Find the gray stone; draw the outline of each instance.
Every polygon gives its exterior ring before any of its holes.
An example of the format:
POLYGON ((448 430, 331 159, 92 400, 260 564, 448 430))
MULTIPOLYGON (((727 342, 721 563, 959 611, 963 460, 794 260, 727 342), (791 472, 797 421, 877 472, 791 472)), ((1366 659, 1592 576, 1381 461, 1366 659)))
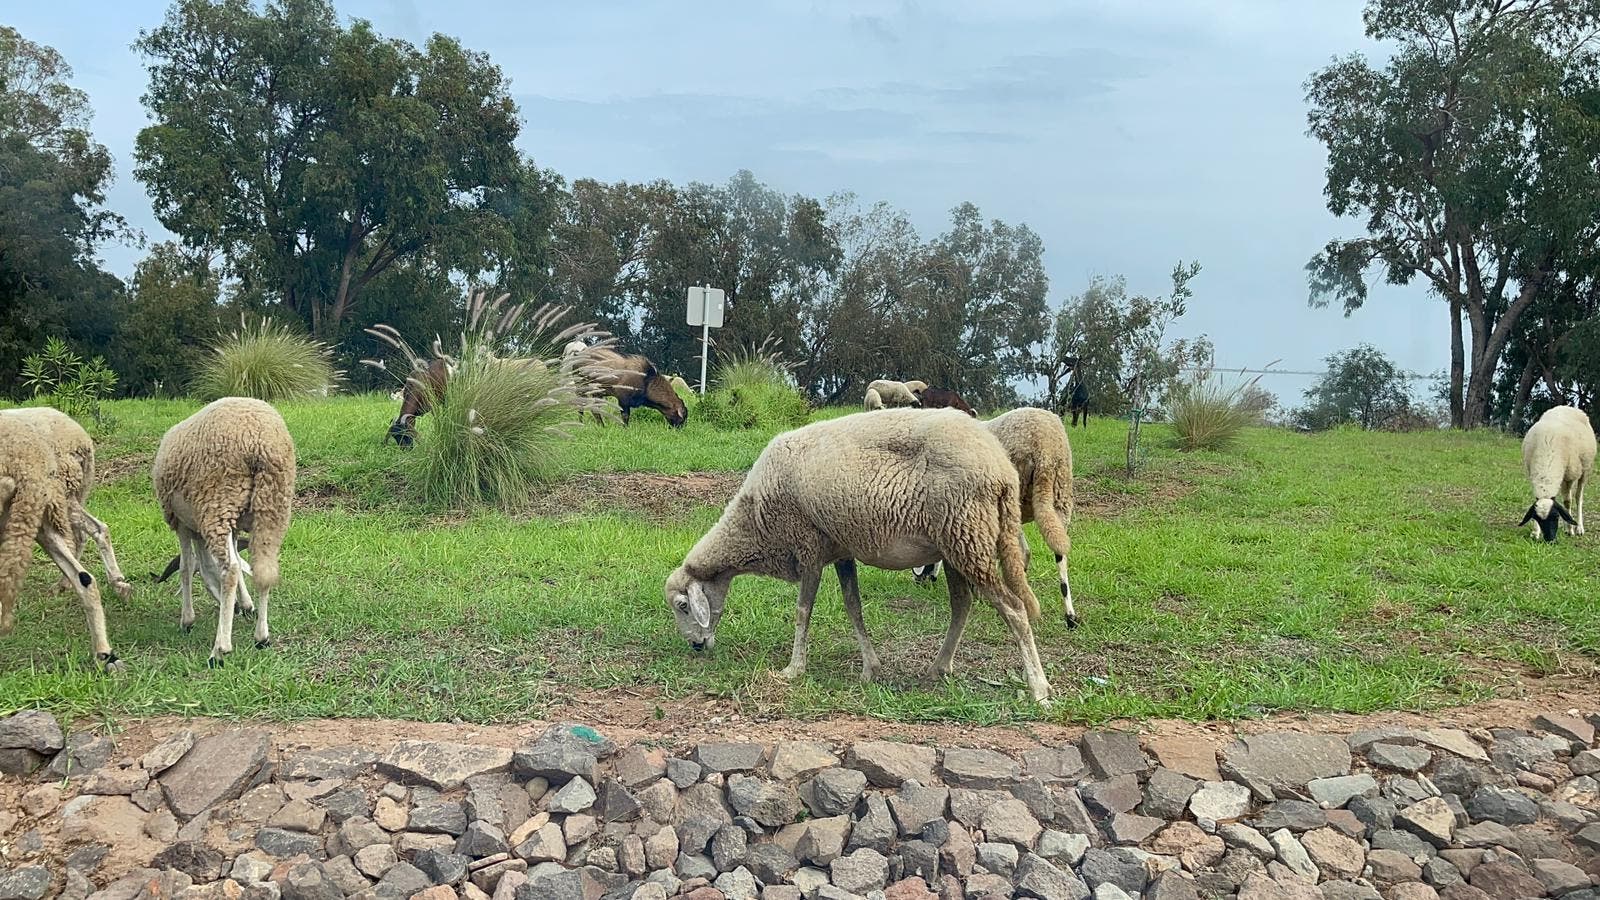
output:
POLYGON ((721 828, 731 825, 731 819, 718 819, 697 816, 683 821, 673 829, 677 837, 679 851, 686 853, 698 853, 704 850, 711 839, 721 828))
POLYGON ((390 868, 379 882, 377 888, 380 893, 386 890, 397 892, 401 897, 408 897, 431 886, 431 880, 427 874, 409 862, 400 861, 390 868))
POLYGON ((1095 900, 1132 900, 1127 893, 1114 885, 1108 883, 1101 885, 1095 889, 1092 895, 1095 900))
POLYGON ((1020 766, 1009 757, 991 750, 981 749, 951 748, 944 751, 941 771, 946 784, 975 789, 1001 789, 1020 776, 1020 766))
POLYGON ((1173 820, 1181 818, 1191 798, 1200 786, 1200 782, 1164 767, 1157 767, 1152 773, 1145 787, 1143 809, 1147 815, 1173 820))
POLYGON ((0 718, 0 749, 23 749, 46 755, 55 753, 65 748, 65 736, 59 722, 49 713, 39 710, 24 710, 8 717, 0 718))
POLYGON ((820 816, 831 816, 845 814, 854 809, 867 784, 866 774, 854 769, 830 768, 817 773, 802 794, 813 815, 820 816))
POLYGON ((851 829, 849 816, 835 816, 812 820, 804 824, 800 838, 794 849, 794 854, 799 860, 818 866, 825 866, 844 854, 851 829))
POLYGON ((1227 846, 1244 849, 1264 861, 1276 858, 1276 850, 1266 836, 1253 827, 1240 823, 1231 823, 1219 826, 1218 833, 1227 846))
POLYGON ((668 762, 665 751, 658 749, 649 749, 639 744, 624 749, 617 755, 613 768, 616 778, 626 787, 637 790, 646 786, 666 775, 668 762))
POLYGON ((1084 735, 1082 741, 1082 752, 1091 769, 1101 778, 1109 778, 1129 774, 1141 774, 1149 770, 1149 764, 1140 748, 1137 735, 1131 732, 1113 731, 1091 731, 1084 735))
POLYGON ((732 825, 720 828, 710 841, 710 853, 712 861, 719 872, 727 872, 744 863, 747 856, 748 845, 747 834, 743 829, 732 825))
POLYGON ((50 773, 57 777, 81 778, 88 775, 109 762, 115 751, 115 744, 109 737, 97 736, 83 731, 67 735, 66 747, 55 755, 49 766, 50 773))
POLYGON ((0 900, 42 900, 51 887, 53 879, 48 870, 41 866, 28 866, 15 869, 0 875, 0 900))
POLYGON ((291 800, 269 818, 267 825, 274 827, 314 834, 321 831, 327 819, 327 814, 325 810, 304 800, 291 800))
POLYGON ((181 820, 187 821, 219 803, 236 799, 255 781, 265 767, 271 738, 267 731, 259 729, 238 729, 225 731, 199 740, 177 763, 164 771, 159 780, 168 805, 181 820))
POLYGON ((1139 845, 1168 823, 1164 819, 1127 813, 1119 813, 1112 817, 1105 829, 1112 842, 1121 845, 1139 845))
POLYGON ((290 757, 281 766, 279 776, 286 780, 351 779, 372 770, 378 759, 377 754, 366 748, 354 746, 339 746, 320 750, 303 752, 290 757))
POLYGON ((1386 830, 1392 828, 1398 810, 1392 801, 1381 797, 1355 797, 1347 803, 1346 808, 1362 823, 1368 827, 1369 831, 1386 830))
POLYGON ((607 778, 602 781, 599 787, 596 808, 599 818, 604 822, 625 822, 638 818, 641 811, 641 805, 637 798, 616 778, 607 778))
POLYGON ((1004 799, 1015 799, 1005 792, 973 790, 957 788, 952 790, 950 796, 950 812, 953 819, 970 828, 980 828, 983 813, 988 807, 1004 799))
POLYGON ((1142 893, 1148 883, 1149 873, 1143 861, 1125 850, 1108 851, 1092 848, 1085 853, 1080 869, 1083 878, 1090 890, 1104 883, 1112 883, 1132 896, 1142 893))
POLYGON ((1298 800, 1278 800, 1261 811, 1255 824, 1261 831, 1269 833, 1284 828, 1294 832, 1302 832, 1324 827, 1328 822, 1326 813, 1315 804, 1298 800))
POLYGON ((490 822, 480 820, 469 823, 456 845, 456 853, 475 858, 481 858, 509 852, 510 848, 503 830, 490 822))
POLYGON ((1010 794, 1025 803, 1037 818, 1044 822, 1055 821, 1056 814, 1055 792, 1050 783, 1036 777, 1027 777, 1019 780, 1010 785, 1010 794))
POLYGON ((1306 850, 1289 829, 1283 828, 1269 834, 1268 838, 1276 852, 1276 858, 1294 873, 1315 883, 1318 878, 1318 870, 1311 860, 1306 850))
POLYGON ((577 846, 586 842, 597 833, 599 829, 597 820, 592 815, 577 814, 567 816, 561 825, 565 841, 569 848, 577 846))
POLYGON ((1162 874, 1152 882, 1144 896, 1144 900, 1199 900, 1199 894, 1193 880, 1184 876, 1176 871, 1169 871, 1162 874))
POLYGON ((1437 848, 1449 847, 1455 826, 1454 814, 1443 800, 1435 797, 1418 802, 1400 812, 1395 821, 1397 826, 1419 836, 1437 848))
POLYGON ((517 857, 530 863, 535 863, 564 860, 566 856, 567 848, 561 827, 554 823, 549 823, 536 830, 532 835, 512 850, 517 857))
POLYGON ((1255 786, 1251 790, 1284 791, 1298 794, 1312 780, 1349 774, 1352 760, 1349 744, 1337 736, 1284 732, 1241 737, 1224 751, 1226 762, 1224 771, 1231 779, 1255 786))
POLYGON ((1079 793, 1086 805, 1100 815, 1108 817, 1120 813, 1130 812, 1144 800, 1136 775, 1125 774, 1114 777, 1107 781, 1080 786, 1079 793))
POLYGON ((614 752, 614 746, 591 729, 576 729, 568 726, 556 725, 547 729, 538 739, 516 751, 511 764, 514 770, 526 776, 545 778, 552 784, 563 783, 573 778, 593 779, 597 763, 602 753, 614 752))
POLYGON ((149 777, 146 771, 131 760, 126 760, 120 765, 103 765, 87 774, 81 789, 83 794, 102 795, 117 795, 126 796, 145 789, 149 783, 149 777))
POLYGON ((1080 751, 1076 746, 1068 745, 1057 748, 1044 747, 1031 749, 1023 753, 1025 771, 1030 775, 1049 781, 1073 780, 1085 771, 1086 766, 1080 751))
POLYGON ((466 855, 439 850, 427 850, 413 856, 412 865, 433 885, 453 885, 462 882, 467 876, 471 861, 466 855))
POLYGON ((1574 775, 1582 776, 1600 774, 1600 750, 1586 750, 1575 755, 1569 762, 1569 767, 1574 775))
POLYGON ((1423 866, 1423 875, 1426 882, 1439 889, 1464 881, 1462 874, 1451 862, 1441 856, 1427 861, 1423 866))
MULTIPOLYGON (((363 848, 352 857, 342 856, 335 860, 348 859, 360 875, 374 879, 380 878, 400 860, 391 845, 378 844, 363 848)), ((431 871, 437 868, 436 859, 454 855, 440 850, 424 850, 413 855, 413 864, 427 871, 431 871)), ((331 865, 324 866, 337 881, 341 880, 331 865)), ((463 872, 466 865, 463 861, 463 872)), ((351 893, 347 887, 346 892, 351 893)))
POLYGON ((256 846, 266 853, 280 859, 288 859, 299 855, 320 856, 324 844, 319 836, 278 828, 268 827, 257 832, 255 840, 256 846))
POLYGON ((727 796, 730 804, 739 814, 749 816, 762 825, 768 827, 779 827, 792 823, 798 814, 800 807, 799 798, 792 785, 754 777, 735 775, 728 779, 727 796))
POLYGON ((372 881, 362 872, 357 864, 348 856, 338 856, 323 862, 323 870, 326 877, 346 896, 357 894, 372 888, 372 881))
POLYGON ((1468 797, 1487 782, 1487 774, 1481 766, 1452 755, 1446 755, 1435 761, 1429 778, 1442 793, 1452 793, 1462 797, 1468 797))
POLYGON ((1371 878, 1379 884, 1392 884, 1420 880, 1422 873, 1421 868, 1410 858, 1398 851, 1382 849, 1375 849, 1368 854, 1367 862, 1371 869, 1371 878))
POLYGON ((102 844, 92 844, 77 848, 67 856, 66 869, 87 873, 93 873, 102 863, 110 851, 110 846, 102 844))
POLYGON ((848 849, 867 848, 886 853, 898 834, 898 828, 894 822, 889 806, 882 796, 874 794, 866 797, 866 812, 855 822, 848 844, 848 849))
POLYGON ((1014 843, 1025 849, 1031 849, 1043 828, 1023 802, 1009 797, 990 806, 984 811, 981 822, 983 830, 990 839, 1014 843))
MULTIPOLYGON (((1473 824, 1456 830, 1454 840, 1458 846, 1468 848, 1484 848, 1514 844, 1515 836, 1509 827, 1496 822, 1484 822, 1473 824)), ((1579 832, 1578 839, 1581 844, 1583 832, 1579 832)))
POLYGON ((1190 812, 1196 817, 1221 822, 1241 818, 1249 812, 1251 801, 1251 792, 1246 786, 1230 782, 1207 782, 1202 784, 1191 798, 1189 805, 1190 812))
POLYGON ((375 823, 363 817, 354 817, 345 821, 338 830, 335 845, 341 853, 353 854, 368 846, 388 844, 390 840, 389 835, 375 823))
POLYGON ((1436 848, 1421 837, 1406 831, 1396 829, 1373 831, 1368 842, 1372 848, 1399 851, 1411 858, 1424 858, 1434 856, 1437 852, 1436 848))
POLYGON ((48 757, 35 751, 24 749, 18 749, 0 748, 0 774, 21 776, 30 774, 40 768, 47 761, 48 757))
POLYGON ((1328 879, 1352 879, 1361 874, 1365 860, 1365 852, 1360 844, 1330 828, 1323 828, 1308 832, 1300 836, 1300 843, 1322 877, 1328 879))
MULTIPOLYGON (((664 828, 645 839, 644 843, 647 865, 652 869, 660 869, 671 865, 680 851, 677 833, 673 828, 664 828)), ((704 841, 700 846, 704 849, 704 841)))
POLYGON ((247 884, 265 880, 270 874, 275 866, 275 862, 265 854, 258 851, 250 851, 239 855, 233 860, 230 871, 230 877, 238 883, 247 884))
POLYGON ((1529 863, 1530 872, 1542 883, 1551 896, 1558 897, 1580 890, 1589 888, 1592 884, 1588 873, 1569 863, 1554 859, 1535 859, 1529 863))
POLYGON ((925 891, 927 883, 938 883, 940 868, 940 851, 926 842, 918 840, 902 843, 898 849, 897 859, 891 862, 891 873, 893 877, 920 879, 921 885, 915 882, 910 886, 919 887, 925 891))
POLYGON ((1538 738, 1528 735, 1500 730, 1496 730, 1495 741, 1490 753, 1490 759, 1501 771, 1514 774, 1519 771, 1533 771, 1539 763, 1553 760, 1554 756, 1553 751, 1538 738))
POLYGON ((871 891, 884 889, 887 885, 889 872, 888 859, 880 853, 869 848, 862 848, 833 861, 830 867, 831 877, 834 885, 846 891, 863 895, 871 891))
POLYGON ((775 884, 785 880, 799 868, 799 862, 791 852, 776 843, 762 843, 750 847, 747 856, 746 865, 764 884, 775 884))
POLYGON ((512 751, 503 748, 435 741, 408 740, 399 742, 376 763, 377 770, 385 776, 411 784, 420 783, 441 791, 454 790, 464 785, 467 779, 486 774, 509 771, 512 763, 512 751))
POLYGON ((696 747, 695 758, 706 771, 716 773, 751 772, 761 767, 765 761, 767 752, 765 745, 751 742, 703 742, 696 747))
POLYGON ((846 766, 864 772, 872 785, 893 789, 908 779, 931 785, 934 779, 935 752, 932 747, 884 741, 868 741, 855 743, 846 755, 846 766))
POLYGON ((689 760, 672 758, 667 761, 667 778, 679 789, 686 789, 699 781, 702 773, 702 768, 699 763, 689 760))
POLYGON ((1586 746, 1593 745, 1597 731, 1594 725, 1578 717, 1553 712, 1539 715, 1533 720, 1533 728, 1550 733, 1586 746))
POLYGON ((351 785, 340 789, 322 798, 319 802, 322 807, 335 822, 343 822, 353 818, 363 818, 372 815, 372 807, 364 792, 359 786, 351 785))
POLYGON ((943 787, 925 787, 915 781, 905 781, 897 793, 888 799, 891 811, 899 827, 900 835, 906 837, 919 834, 927 823, 937 820, 943 820, 948 804, 950 790, 943 787))
POLYGON ((976 845, 976 863, 992 873, 1007 877, 1011 877, 1020 858, 1020 853, 1014 844, 988 842, 976 845))
POLYGON ((1372 775, 1362 774, 1315 779, 1307 783, 1307 791, 1313 800, 1330 808, 1341 808, 1356 797, 1372 797, 1378 794, 1379 785, 1372 775))
POLYGON ((407 829, 415 832, 448 834, 452 836, 460 836, 465 832, 468 822, 467 815, 462 803, 458 801, 446 802, 435 801, 414 807, 410 812, 407 824, 407 829))
POLYGON ((727 900, 755 900, 758 896, 758 887, 754 876, 747 868, 740 867, 716 877, 714 885, 727 900))
POLYGON ((1466 810, 1474 821, 1492 821, 1507 825, 1530 824, 1538 820, 1539 805, 1526 795, 1511 789, 1485 785, 1474 792, 1466 801, 1466 810))
POLYGON ((1376 742, 1367 750, 1368 761, 1379 768, 1411 774, 1425 768, 1432 759, 1432 753, 1426 749, 1383 742, 1376 742))
POLYGON ((644 817, 658 824, 667 824, 671 822, 677 806, 679 791, 670 780, 660 780, 640 791, 636 796, 644 817))
POLYGON ((802 741, 784 741, 774 747, 769 772, 772 778, 782 781, 791 781, 840 765, 840 760, 826 743, 802 741))
POLYGON ((1470 884, 1495 898, 1531 898, 1541 896, 1545 891, 1543 884, 1528 872, 1507 862, 1497 861, 1483 864, 1475 868, 1468 880, 1470 884))
POLYGON ((284 900, 342 900, 344 894, 340 889, 328 876, 321 864, 315 861, 308 861, 293 865, 286 872, 278 883, 284 900))
POLYGON ((547 808, 552 814, 572 814, 582 812, 591 808, 597 798, 596 793, 584 777, 574 777, 548 799, 547 808))

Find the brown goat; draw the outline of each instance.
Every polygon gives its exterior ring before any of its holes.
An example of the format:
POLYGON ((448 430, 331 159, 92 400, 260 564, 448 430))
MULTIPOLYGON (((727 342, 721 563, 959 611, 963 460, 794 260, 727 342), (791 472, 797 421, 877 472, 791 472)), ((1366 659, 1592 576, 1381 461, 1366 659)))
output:
POLYGON ((924 409, 938 408, 954 408, 962 411, 975 418, 977 414, 956 391, 940 388, 930 387, 916 393, 924 409))
POLYGON ((590 361, 588 371, 605 377, 602 381, 605 391, 618 400, 623 425, 629 424, 631 409, 642 406, 658 410, 672 428, 681 428, 687 420, 687 407, 673 387, 669 378, 661 374, 647 357, 637 354, 624 354, 608 349, 597 349, 588 350, 590 361))

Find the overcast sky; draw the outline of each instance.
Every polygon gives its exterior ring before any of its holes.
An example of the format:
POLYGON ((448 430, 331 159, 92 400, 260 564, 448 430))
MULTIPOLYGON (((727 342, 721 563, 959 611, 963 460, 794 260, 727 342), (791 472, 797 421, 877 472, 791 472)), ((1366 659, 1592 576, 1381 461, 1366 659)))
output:
MULTIPOLYGON (((1377 282, 1367 308, 1346 319, 1337 311, 1308 309, 1303 265, 1330 237, 1359 234, 1359 223, 1335 220, 1322 205, 1323 153, 1305 133, 1304 80, 1337 54, 1374 49, 1361 33, 1360 0, 1109 0, 838 2, 517 2, 513 0, 339 0, 342 15, 370 19, 381 32, 419 42, 439 30, 489 54, 504 71, 526 122, 519 143, 534 159, 569 178, 723 182, 741 167, 780 190, 822 197, 840 189, 905 209, 926 237, 943 230, 951 207, 970 200, 988 217, 1029 224, 1044 240, 1052 306, 1079 291, 1094 274, 1125 274, 1135 291, 1161 293, 1174 261, 1197 258, 1205 267, 1178 335, 1210 334, 1221 365, 1320 369, 1322 356, 1366 340, 1415 371, 1434 372, 1447 364, 1445 308, 1419 288, 1395 289, 1377 282)), ((155 239, 163 236, 143 189, 130 175, 133 138, 147 120, 139 101, 146 75, 129 44, 165 14, 162 0, 7 2, 0 20, 63 52, 95 107, 95 134, 116 156, 118 175, 108 203, 155 239)), ((103 254, 112 271, 129 274, 139 251, 112 247, 103 254)), ((1265 382, 1293 404, 1308 380, 1280 375, 1265 382)))

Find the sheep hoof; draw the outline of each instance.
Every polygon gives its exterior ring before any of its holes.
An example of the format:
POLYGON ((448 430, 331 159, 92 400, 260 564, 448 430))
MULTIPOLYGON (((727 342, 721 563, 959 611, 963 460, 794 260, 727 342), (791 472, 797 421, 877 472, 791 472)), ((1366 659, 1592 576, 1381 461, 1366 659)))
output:
POLYGON ((117 581, 113 586, 113 590, 120 599, 125 600, 131 599, 134 590, 132 584, 125 580, 117 581))
POLYGON ((255 647, 262 650, 270 648, 272 646, 272 642, 270 638, 263 638, 255 642, 255 647))
POLYGON ((126 671, 126 664, 114 653, 109 652, 102 654, 96 654, 97 661, 104 672, 111 675, 120 674, 126 671))
POLYGON ((188 623, 180 623, 180 629, 184 634, 188 634, 192 632, 194 625, 192 621, 188 623))
POLYGON ((247 617, 254 618, 256 610, 253 604, 248 606, 241 605, 240 604, 237 609, 238 614, 247 617))
POLYGON ((1076 629, 1079 625, 1079 617, 1074 613, 1066 613, 1065 618, 1066 624, 1069 629, 1076 629))
POLYGON ((207 667, 213 669, 220 669, 225 667, 225 661, 220 657, 214 655, 208 658, 207 667))
POLYGON ((860 674, 860 679, 861 683, 866 684, 872 683, 876 681, 876 666, 872 667, 864 666, 860 674))
POLYGON ((793 681, 799 678, 803 673, 803 669, 791 665, 781 670, 776 673, 777 677, 786 681, 793 681))

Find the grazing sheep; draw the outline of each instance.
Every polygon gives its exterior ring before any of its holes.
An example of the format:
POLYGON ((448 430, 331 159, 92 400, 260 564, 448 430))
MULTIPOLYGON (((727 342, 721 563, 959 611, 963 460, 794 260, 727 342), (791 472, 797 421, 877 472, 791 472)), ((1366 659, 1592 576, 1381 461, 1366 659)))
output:
POLYGON ((672 428, 680 428, 685 424, 688 413, 686 405, 666 376, 662 375, 646 356, 635 354, 623 354, 607 348, 590 350, 592 362, 584 366, 584 374, 602 385, 604 391, 618 400, 623 426, 629 425, 631 409, 642 406, 658 410, 672 428))
POLYGON ((670 377, 669 382, 675 392, 681 396, 692 393, 690 386, 681 376, 674 375, 670 377))
POLYGON ((1081 413, 1083 426, 1087 427, 1088 415, 1088 404, 1089 396, 1087 387, 1082 380, 1077 380, 1071 392, 1069 402, 1073 428, 1078 425, 1081 413))
POLYGON ((219 667, 232 648, 232 621, 237 596, 244 611, 256 610, 255 638, 258 649, 269 645, 268 613, 270 592, 279 580, 278 555, 291 518, 296 468, 295 445, 280 414, 267 403, 247 398, 231 397, 215 401, 169 429, 158 447, 152 470, 153 486, 168 526, 177 534, 180 545, 181 626, 186 632, 193 626, 192 575, 198 569, 208 591, 219 600, 218 626, 209 665, 219 667), (253 607, 243 588, 244 565, 235 544, 238 532, 250 532, 250 578, 260 597, 253 607))
POLYGON ((921 406, 916 394, 916 390, 925 390, 927 385, 921 381, 902 382, 885 379, 878 379, 869 383, 867 391, 876 391, 884 407, 921 406))
MULTIPOLYGON (((1061 418, 1048 411, 1036 408, 1019 408, 984 423, 1005 449, 1019 476, 1022 523, 1034 522, 1055 555, 1066 623, 1072 629, 1079 623, 1073 603, 1068 572, 1073 482, 1071 448, 1061 418)), ((937 577, 938 562, 915 570, 916 581, 927 582, 937 577)), ((1031 551, 1023 535, 1022 546, 1025 562, 1031 562, 1031 551)))
POLYGON ((1533 536, 1548 542, 1555 540, 1561 519, 1568 523, 1570 534, 1584 535, 1583 493, 1596 456, 1596 437, 1587 414, 1573 407, 1559 406, 1547 410, 1525 435, 1522 446, 1524 467, 1531 486, 1534 500, 1519 525, 1535 522, 1533 536), (1569 510, 1575 499, 1577 518, 1573 518, 1569 510))
MULTIPOLYGON (((52 448, 55 454, 58 474, 64 485, 68 501, 74 540, 74 559, 81 559, 86 537, 94 540, 109 580, 118 596, 125 600, 132 596, 132 586, 120 570, 105 523, 90 514, 85 506, 95 481, 94 443, 87 431, 70 416, 49 406, 7 410, 0 414, 16 419, 33 428, 52 448)), ((72 579, 64 577, 60 585, 70 590, 72 579)))
POLYGON ((869 388, 866 392, 864 399, 864 410, 869 411, 881 410, 886 408, 882 398, 877 390, 869 388))
POLYGON ((37 430, 14 416, 0 417, 0 635, 9 634, 15 626, 17 595, 32 559, 32 548, 36 542, 70 581, 85 612, 95 658, 108 672, 122 667, 109 645, 103 607, 97 585, 75 556, 69 536, 73 534, 72 504, 57 465, 57 452, 37 430))
POLYGON ((975 418, 977 414, 956 391, 940 388, 928 387, 916 393, 918 399, 922 408, 952 408, 960 410, 975 418))
POLYGON ((972 588, 988 598, 1008 625, 1020 649, 1031 695, 1046 703, 1049 691, 1030 623, 1038 618, 1038 603, 1028 584, 1020 541, 1020 501, 1017 474, 998 441, 978 423, 954 411, 889 410, 814 423, 777 436, 767 445, 715 526, 701 538, 663 587, 681 635, 697 650, 711 650, 733 577, 749 572, 800 584, 791 663, 780 675, 797 678, 806 668, 810 616, 823 569, 832 562, 840 580, 845 606, 862 650, 862 680, 873 680, 879 664, 864 625, 856 576, 856 561, 887 569, 902 569, 946 559, 951 616, 948 632, 932 670, 936 677, 948 676, 970 609, 972 588))
POLYGON ((569 358, 583 352, 589 350, 589 345, 585 342, 581 340, 574 340, 567 343, 563 350, 563 358, 569 358))

